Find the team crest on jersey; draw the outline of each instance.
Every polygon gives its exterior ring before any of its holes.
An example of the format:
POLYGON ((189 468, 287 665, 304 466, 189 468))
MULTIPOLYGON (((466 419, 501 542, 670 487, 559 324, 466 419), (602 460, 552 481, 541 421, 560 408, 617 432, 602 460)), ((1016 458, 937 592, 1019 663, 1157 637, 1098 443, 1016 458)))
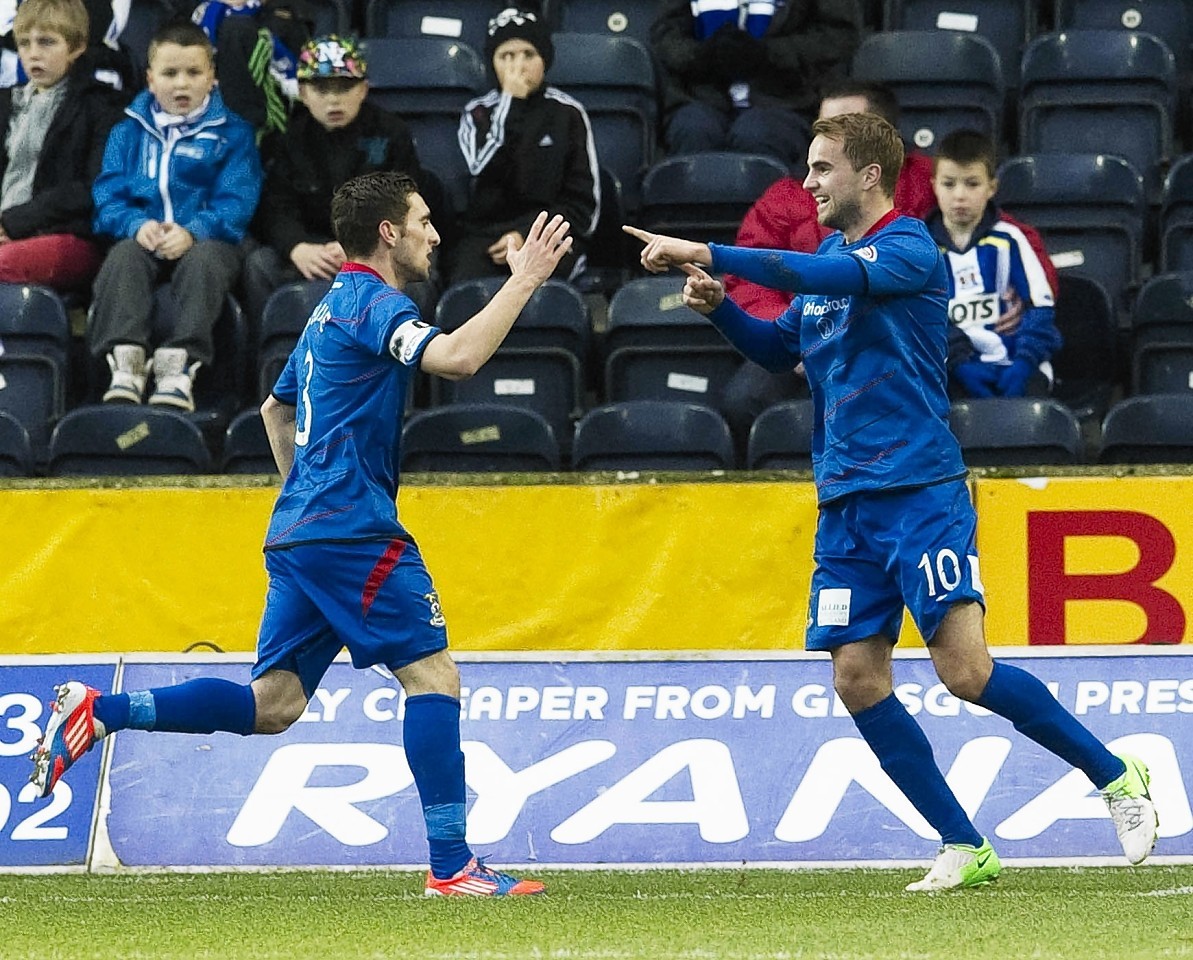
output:
POLYGON ((870 244, 854 252, 856 256, 868 262, 876 262, 878 258, 878 252, 876 248, 870 244))
POLYGON ((438 627, 445 626, 446 621, 442 611, 440 601, 436 591, 432 591, 423 595, 431 607, 431 616, 428 622, 431 626, 438 627))

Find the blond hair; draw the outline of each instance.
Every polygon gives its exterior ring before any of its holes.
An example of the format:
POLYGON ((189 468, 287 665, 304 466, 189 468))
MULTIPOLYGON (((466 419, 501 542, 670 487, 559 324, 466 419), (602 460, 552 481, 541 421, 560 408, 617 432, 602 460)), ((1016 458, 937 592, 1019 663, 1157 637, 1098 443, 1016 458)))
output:
POLYGON ((71 51, 83 48, 87 45, 89 30, 89 16, 81 0, 24 0, 17 8, 12 30, 13 35, 18 41, 35 29, 60 34, 71 51))
POLYGON ((873 163, 881 168, 880 186, 888 198, 893 198, 898 178, 904 159, 904 147, 898 131, 885 119, 872 113, 849 113, 815 121, 812 128, 813 134, 840 142, 845 155, 856 171, 873 163))

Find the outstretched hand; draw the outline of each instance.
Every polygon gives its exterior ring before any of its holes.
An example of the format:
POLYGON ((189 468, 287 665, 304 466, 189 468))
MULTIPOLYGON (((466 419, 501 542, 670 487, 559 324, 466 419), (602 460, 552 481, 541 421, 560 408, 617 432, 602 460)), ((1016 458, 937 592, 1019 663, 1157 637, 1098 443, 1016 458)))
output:
POLYGON ((700 243, 650 232, 628 225, 623 225, 622 230, 645 244, 640 259, 643 267, 648 271, 654 273, 663 273, 671 266, 679 267, 685 264, 694 264, 708 267, 712 266, 711 250, 707 244, 700 243))
POLYGON ((529 278, 537 285, 544 283, 552 274, 560 261, 572 247, 573 238, 568 235, 571 225, 558 214, 548 221, 548 213, 544 211, 538 215, 521 245, 516 247, 512 237, 507 238, 505 259, 510 268, 512 276, 529 278))
POLYGON ((699 267, 689 264, 684 264, 680 267, 687 276, 682 295, 684 304, 703 315, 708 315, 725 300, 724 286, 699 267))

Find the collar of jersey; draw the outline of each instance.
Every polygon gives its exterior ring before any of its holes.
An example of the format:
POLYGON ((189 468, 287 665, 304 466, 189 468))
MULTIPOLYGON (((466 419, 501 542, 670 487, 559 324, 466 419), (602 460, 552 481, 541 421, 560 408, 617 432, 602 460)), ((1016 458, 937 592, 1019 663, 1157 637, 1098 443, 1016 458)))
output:
POLYGON ((902 214, 896 207, 885 214, 868 229, 856 242, 860 242, 878 231, 902 215, 902 214))
POLYGON ((384 278, 376 270, 369 266, 361 263, 348 261, 341 266, 341 272, 352 273, 358 272, 371 274, 384 283, 384 278))

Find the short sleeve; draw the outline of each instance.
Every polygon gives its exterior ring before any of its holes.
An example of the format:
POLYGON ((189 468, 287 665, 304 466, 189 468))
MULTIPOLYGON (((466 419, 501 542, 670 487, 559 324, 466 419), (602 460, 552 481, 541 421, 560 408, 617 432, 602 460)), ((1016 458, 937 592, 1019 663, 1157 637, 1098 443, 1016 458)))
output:
POLYGON ((357 332, 359 341, 373 354, 389 356, 406 366, 417 367, 427 345, 434 336, 441 332, 439 328, 421 319, 418 308, 410 298, 399 291, 392 291, 379 297, 368 306, 357 332))
MULTIPOLYGON (((291 353, 276 382, 271 392, 278 401, 290 406, 297 406, 298 394, 298 382, 297 371, 299 348, 297 347, 291 353)), ((300 347, 304 341, 300 340, 300 347)))

